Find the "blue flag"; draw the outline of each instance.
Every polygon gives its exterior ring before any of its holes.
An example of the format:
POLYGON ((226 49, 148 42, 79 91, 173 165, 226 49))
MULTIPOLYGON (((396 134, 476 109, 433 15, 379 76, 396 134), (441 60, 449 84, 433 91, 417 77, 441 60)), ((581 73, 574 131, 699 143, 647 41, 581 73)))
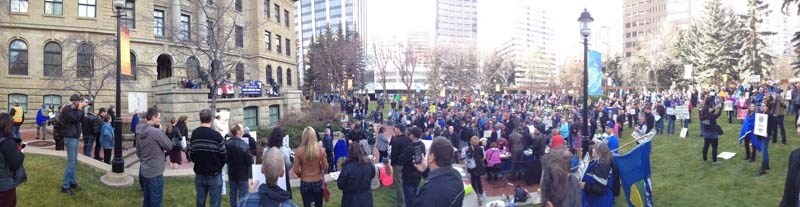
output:
POLYGON ((601 57, 601 53, 594 51, 588 51, 588 88, 588 92, 590 96, 599 96, 603 94, 602 89, 602 84, 603 78, 601 57))
POLYGON ((651 144, 650 140, 645 142, 641 143, 635 148, 626 154, 614 156, 614 161, 618 168, 621 181, 629 206, 634 207, 650 207, 654 206, 650 179, 651 173, 650 162, 651 144))

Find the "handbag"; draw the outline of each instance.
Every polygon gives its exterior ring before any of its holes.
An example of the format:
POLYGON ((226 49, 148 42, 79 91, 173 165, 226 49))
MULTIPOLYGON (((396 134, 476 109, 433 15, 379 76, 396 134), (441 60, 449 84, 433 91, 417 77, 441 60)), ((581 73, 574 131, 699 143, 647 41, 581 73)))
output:
POLYGON ((323 198, 325 202, 329 202, 330 200, 330 191, 326 182, 323 179, 322 184, 322 190, 323 198))

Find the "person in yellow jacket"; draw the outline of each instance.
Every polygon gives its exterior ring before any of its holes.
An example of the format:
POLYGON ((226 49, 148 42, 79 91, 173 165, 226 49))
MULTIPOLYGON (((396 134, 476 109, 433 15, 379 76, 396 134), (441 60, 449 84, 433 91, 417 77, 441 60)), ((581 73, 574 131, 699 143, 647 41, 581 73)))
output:
POLYGON ((431 105, 429 107, 429 112, 433 114, 437 113, 436 112, 436 108, 437 108, 435 104, 436 103, 431 103, 431 105))
POLYGON ((14 124, 13 128, 15 137, 21 139, 20 128, 23 123, 24 119, 24 110, 20 106, 18 100, 14 100, 14 106, 10 109, 9 114, 12 116, 14 124))

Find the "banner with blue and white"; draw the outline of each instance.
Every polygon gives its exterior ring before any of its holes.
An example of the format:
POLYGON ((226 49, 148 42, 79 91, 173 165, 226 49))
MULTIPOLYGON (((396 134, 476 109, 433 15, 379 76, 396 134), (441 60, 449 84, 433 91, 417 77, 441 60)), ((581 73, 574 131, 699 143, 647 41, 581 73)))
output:
POLYGON ((590 96, 599 96, 603 94, 602 89, 603 74, 602 69, 601 53, 594 51, 590 50, 588 53, 588 92, 590 96))

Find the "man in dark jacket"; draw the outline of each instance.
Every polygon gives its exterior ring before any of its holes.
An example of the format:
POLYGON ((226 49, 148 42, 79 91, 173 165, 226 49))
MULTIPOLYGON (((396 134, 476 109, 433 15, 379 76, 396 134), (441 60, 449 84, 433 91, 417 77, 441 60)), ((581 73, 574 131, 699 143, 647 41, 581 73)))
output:
POLYGON ((62 132, 67 150, 67 162, 62 182, 61 191, 71 196, 74 195, 74 191, 79 189, 76 178, 76 169, 78 140, 81 135, 81 121, 84 115, 83 108, 89 104, 85 101, 84 101, 76 94, 74 94, 70 97, 71 105, 65 107, 61 112, 60 119, 59 119, 63 127, 62 132))
POLYGON ((651 107, 647 106, 644 107, 644 108, 646 127, 647 125, 647 129, 646 133, 650 133, 655 127, 655 119, 653 114, 652 113, 651 107))
POLYGON ((246 193, 248 186, 248 179, 252 178, 252 170, 253 157, 249 149, 249 145, 244 141, 243 134, 243 128, 240 124, 236 124, 230 130, 233 137, 226 142, 226 146, 227 158, 226 162, 228 166, 228 174, 231 194, 230 195, 230 203, 233 204, 237 203, 237 199, 243 199, 246 193))
POLYGON ((425 145, 419 140, 422 135, 422 129, 414 127, 409 130, 409 137, 411 141, 410 147, 402 148, 404 156, 400 159, 403 164, 402 180, 405 202, 407 204, 411 204, 415 202, 420 181, 422 179, 425 168, 421 168, 417 167, 421 162, 425 162, 424 158, 425 152, 425 145))
POLYGON ((404 153, 403 155, 403 150, 411 145, 411 141, 405 134, 405 125, 401 124, 395 126, 395 136, 390 143, 391 146, 390 159, 393 170, 393 177, 396 195, 397 201, 397 207, 405 207, 405 200, 399 198, 404 198, 403 187, 403 182, 402 178, 404 165, 404 161, 408 159, 404 153))
MULTIPOLYGON (((277 185, 278 179, 283 176, 285 172, 284 157, 283 153, 278 148, 269 148, 262 156, 263 163, 260 171, 265 175, 266 183, 260 185, 256 187, 257 182, 250 183, 249 193, 247 196, 240 200, 237 206, 242 207, 260 207, 264 206, 277 207, 297 207, 291 199, 291 194, 277 185)), ((231 204, 232 207, 235 204, 231 204)))
POLYGON ((212 111, 208 109, 200 110, 199 117, 202 125, 191 132, 191 158, 194 162, 194 166, 196 190, 196 200, 197 206, 205 206, 207 196, 210 196, 210 206, 217 207, 221 205, 221 195, 223 182, 221 172, 226 160, 226 149, 224 145, 224 139, 220 133, 211 128, 213 117, 212 111))
MULTIPOLYGON (((92 148, 96 138, 99 137, 100 128, 99 128, 97 123, 102 123, 97 115, 96 115, 91 112, 86 113, 81 121, 82 130, 83 138, 83 151, 86 156, 92 157, 92 148)), ((102 124, 98 125, 102 127, 102 124)))
POLYGON ((438 137, 433 139, 430 149, 430 153, 423 162, 417 165, 418 167, 428 168, 430 171, 425 183, 419 190, 418 196, 412 206, 416 207, 439 206, 462 206, 464 198, 464 185, 460 173, 451 166, 451 161, 454 154, 453 147, 450 141, 441 137, 438 137))

